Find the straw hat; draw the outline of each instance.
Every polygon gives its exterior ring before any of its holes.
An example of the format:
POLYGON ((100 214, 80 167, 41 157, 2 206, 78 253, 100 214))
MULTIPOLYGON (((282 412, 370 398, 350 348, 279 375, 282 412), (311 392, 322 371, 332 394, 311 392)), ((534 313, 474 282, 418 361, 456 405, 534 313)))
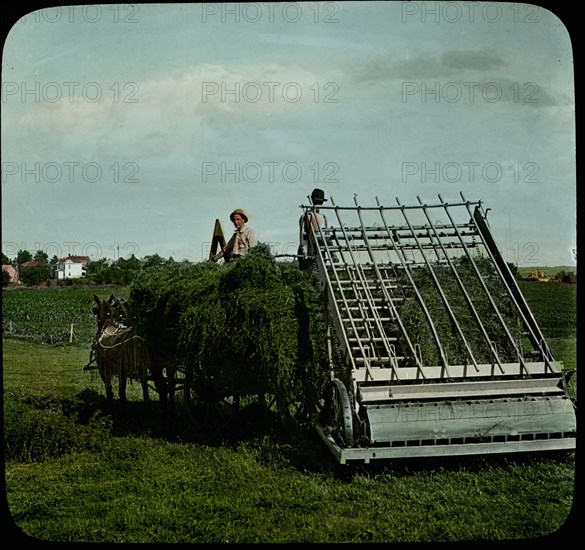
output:
POLYGON ((245 212, 241 209, 236 209, 231 213, 229 217, 232 222, 234 221, 233 219, 236 214, 240 215, 244 220, 245 223, 249 222, 248 221, 248 217, 245 212))

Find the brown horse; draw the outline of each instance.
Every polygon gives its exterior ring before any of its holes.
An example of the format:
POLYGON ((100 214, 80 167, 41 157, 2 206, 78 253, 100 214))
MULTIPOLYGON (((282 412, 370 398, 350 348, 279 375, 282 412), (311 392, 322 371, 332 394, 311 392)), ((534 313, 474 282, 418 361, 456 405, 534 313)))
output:
POLYGON ((144 400, 149 400, 148 385, 149 378, 153 380, 163 406, 166 411, 167 397, 173 403, 174 389, 172 368, 151 351, 143 338, 131 327, 127 326, 129 322, 127 307, 125 303, 111 295, 108 300, 101 300, 94 294, 95 306, 92 311, 96 315, 98 328, 92 347, 92 353, 105 386, 108 401, 113 401, 113 389, 112 379, 117 376, 119 383, 118 394, 121 401, 126 401, 126 383, 128 379, 140 381, 142 388, 144 400), (169 377, 169 385, 164 375, 165 368, 169 377))

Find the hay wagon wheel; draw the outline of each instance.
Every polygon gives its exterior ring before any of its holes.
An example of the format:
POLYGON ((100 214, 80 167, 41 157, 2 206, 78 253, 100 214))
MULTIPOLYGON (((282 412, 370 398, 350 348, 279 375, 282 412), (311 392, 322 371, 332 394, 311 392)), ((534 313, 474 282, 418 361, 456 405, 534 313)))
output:
POLYGON ((213 378, 195 377, 189 370, 184 375, 183 390, 184 401, 189 415, 195 423, 208 428, 221 430, 228 425, 239 409, 239 396, 227 395, 226 391, 221 389, 213 378))

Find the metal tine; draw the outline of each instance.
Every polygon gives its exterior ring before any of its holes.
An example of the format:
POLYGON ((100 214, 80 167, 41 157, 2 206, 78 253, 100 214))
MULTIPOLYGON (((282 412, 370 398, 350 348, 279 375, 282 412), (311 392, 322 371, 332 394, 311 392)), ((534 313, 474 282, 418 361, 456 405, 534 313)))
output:
MULTIPOLYGON (((364 225, 361 213, 361 208, 357 203, 356 196, 353 196, 357 207, 357 212, 364 241, 375 272, 377 277, 377 281, 384 297, 386 302, 390 304, 394 319, 401 321, 398 312, 393 303, 392 297, 389 295, 388 290, 384 283, 384 278, 380 270, 368 241, 366 226, 364 225)), ((396 356, 392 351, 391 346, 388 342, 388 337, 383 327, 378 311, 372 306, 373 316, 379 329, 380 335, 388 357, 396 356)), ((395 377, 399 378, 397 372, 394 372, 395 377)), ((424 373, 420 369, 420 373, 424 378, 424 373)), ((391 362, 392 368, 395 369, 395 365, 391 362)), ((360 267, 363 275, 363 267, 360 267)))
MULTIPOLYGON (((384 207, 381 205, 378 197, 375 198, 378 205, 380 215, 386 230, 394 247, 396 253, 413 289, 414 290, 418 300, 422 307, 426 317, 436 338, 438 338, 431 316, 421 295, 412 277, 411 271, 407 261, 406 262, 404 251, 394 243, 391 230, 384 215, 384 207)), ((417 353, 403 324, 401 322, 401 326, 404 335, 420 370, 422 371, 422 362, 417 353)))
MULTIPOLYGON (((530 331, 533 341, 539 342, 540 352, 549 370, 554 373, 554 369, 550 363, 553 359, 552 354, 542 334, 541 334, 537 324, 528 306, 524 301, 522 308, 515 295, 520 296, 519 300, 524 300, 519 289, 512 277, 509 278, 515 286, 516 293, 513 292, 502 273, 497 263, 491 250, 485 244, 474 217, 469 207, 470 203, 466 201, 462 193, 460 192, 461 197, 465 202, 468 212, 489 255, 491 260, 497 271, 506 289, 522 319, 526 328, 530 331), (525 310, 530 317, 530 323, 525 314, 525 310), (536 327, 537 333, 532 329, 536 327)), ((518 350, 517 346, 505 323, 501 320, 508 336, 517 352, 518 350)), ((520 363, 526 368, 523 361, 520 363)), ((523 355, 519 353, 521 359, 523 355)), ((441 201, 443 199, 439 196, 441 201)))
MULTIPOLYGON (((381 322, 379 312, 375 305, 370 289, 367 285, 365 291, 368 301, 371 307, 371 312, 373 316, 374 321, 379 333, 386 351, 388 357, 391 355, 386 333, 381 322)), ((360 265, 356 267, 361 273, 363 281, 365 277, 363 270, 363 266, 360 265)), ((374 345, 373 340, 372 341, 372 345, 374 345)))
MULTIPOLYGON (((379 268, 371 249, 364 229, 363 233, 365 242, 368 249, 370 258, 372 261, 375 272, 383 294, 386 301, 392 310, 393 316, 399 324, 403 333, 406 337, 413 356, 414 357, 418 367, 417 372, 424 378, 426 378, 420 361, 417 357, 413 346, 407 334, 401 318, 385 285, 382 277, 380 273, 379 268)), ((361 213, 361 209, 358 205, 357 211, 361 227, 364 227, 361 213)), ((390 350, 386 341, 384 343, 388 352, 388 356, 392 356, 390 350)))
MULTIPOLYGON (((357 211, 364 241, 377 278, 377 282, 385 300, 390 306, 392 310, 392 315, 395 320, 399 320, 399 315, 397 310, 394 306, 392 298, 389 294, 388 289, 385 285, 384 278, 380 270, 377 262, 370 246, 360 208, 357 211)), ((393 355, 386 332, 382 324, 378 311, 371 308, 379 330, 382 341, 388 357, 392 357, 393 355)), ((391 368, 395 369, 395 365, 391 362, 391 368)), ((424 378, 424 374, 421 369, 420 373, 424 378)), ((394 372, 395 375, 398 379, 398 373, 394 372)))
MULTIPOLYGON (((433 247, 433 251, 435 252, 436 258, 438 263, 440 264, 441 260, 441 255, 440 257, 439 251, 432 237, 429 232, 429 239, 433 247)), ((440 240, 436 234, 435 235, 437 238, 440 245, 440 240)))
MULTIPOLYGON (((341 220, 338 209, 335 209, 336 216, 340 227, 342 231, 353 266, 365 290, 367 284, 366 280, 362 277, 362 273, 359 269, 359 264, 356 260, 348 237, 344 226, 341 220)), ((359 338, 358 339, 358 345, 364 359, 364 364, 367 364, 366 354, 359 338)), ((369 302, 372 316, 375 318, 379 314, 371 301, 369 302)), ((343 263, 351 280, 351 275, 348 269, 347 263, 344 261, 343 263)), ((354 330, 354 334, 358 335, 354 325, 352 322, 352 327, 354 330)), ((371 375, 369 368, 367 372, 371 375)), ((363 314, 362 318, 366 316, 363 314)))
MULTIPOLYGON (((513 346, 518 352, 516 344, 494 301, 480 272, 462 237, 456 227, 457 233, 466 255, 470 262, 481 285, 505 332, 513 346)), ((494 347, 493 342, 484 331, 484 335, 501 372, 504 373, 504 370, 496 348, 494 347)), ((453 219, 449 210, 449 204, 444 202, 440 194, 438 196, 446 214, 451 222, 454 224, 453 219)), ((528 374, 528 370, 524 363, 523 357, 519 356, 520 363, 528 374)), ((473 218, 472 214, 469 209, 469 205, 466 204, 469 215, 473 218)), ((485 243, 482 238, 482 243, 487 250, 485 243)), ((477 235, 481 238, 481 234, 477 235)))
MULTIPOLYGON (((489 338, 480 317, 476 310, 466 289, 456 269, 443 246, 442 242, 436 231, 435 227, 427 211, 426 206, 421 200, 419 196, 416 197, 419 202, 430 226, 436 237, 443 254, 456 278, 465 298, 473 313, 485 337, 489 338)), ((476 371, 479 371, 478 365, 472 350, 461 328, 454 318, 455 323, 464 343, 466 349, 472 361, 476 371)))
MULTIPOLYGON (((379 312, 375 306, 374 301, 369 284, 364 284, 364 290, 371 308, 371 312, 381 338, 388 357, 392 355, 387 339, 387 336, 381 321, 379 312)), ((365 227, 357 200, 357 195, 354 195, 354 201, 356 205, 361 230, 364 241, 368 249, 370 258, 374 265, 380 287, 384 287, 384 283, 383 278, 378 270, 377 266, 369 245, 365 227)), ((362 281, 366 281, 364 270, 362 265, 359 265, 355 268, 360 272, 362 281)), ((395 368, 393 364, 391 368, 395 368)))
MULTIPOLYGON (((538 342, 538 348, 549 369, 554 373, 555 370, 549 362, 555 360, 542 333, 515 280, 508 269, 509 278, 512 282, 513 288, 510 287, 499 266, 490 247, 486 247, 487 251, 507 290, 523 320, 525 326, 530 332, 533 342, 538 342)), ((480 235, 483 235, 473 215, 471 220, 474 224, 480 235)), ((489 227, 485 214, 484 217, 486 224, 489 227)), ((462 199, 465 200, 461 191, 460 193, 462 199)), ((465 204, 470 204, 468 200, 465 204)))
MULTIPOLYGON (((331 260, 331 268, 345 308, 354 334, 359 334, 356 325, 340 281, 335 263, 331 260)), ((345 328, 341 325, 341 331, 344 336, 344 342, 347 352, 351 360, 352 366, 355 370, 355 362, 347 336, 345 328)), ((332 257, 327 240, 324 235, 321 226, 317 226, 319 231, 322 243, 327 253, 328 258, 331 259, 332 257)), ((316 243, 319 257, 323 270, 327 277, 329 286, 331 282, 321 252, 321 247, 316 243)), ((359 338, 357 342, 363 358, 365 356, 365 350, 359 338)), ((335 211, 341 227, 342 226, 337 207, 335 207, 335 211)), ((334 295, 332 298, 338 313, 337 303, 334 295)), ((333 206, 335 206, 333 197, 330 197, 333 206)), ((372 377, 371 372, 367 369, 368 374, 372 377)), ((345 261, 343 261, 344 266, 347 268, 345 261)), ((342 319, 341 314, 338 319, 342 319)))
MULTIPOLYGON (((486 286, 482 276, 467 249, 464 250, 471 261, 477 275, 497 316, 499 321, 516 353, 521 367, 528 375, 528 370, 523 355, 518 343, 513 337, 489 291, 486 286)), ((485 241, 482 233, 470 209, 470 203, 464 199, 461 193, 462 198, 465 202, 466 207, 471 220, 477 230, 479 237, 484 248, 487 252, 490 258, 492 264, 495 268, 509 295, 512 299, 526 326, 530 330, 530 325, 526 322, 526 318, 522 310, 510 289, 501 271, 493 254, 485 241)), ((547 367, 553 372, 555 371, 547 361, 547 367)), ((439 199, 443 202, 442 198, 439 194, 439 199)), ((534 334, 531 330, 532 335, 534 334)))
MULTIPOLYGON (((361 299, 357 299, 357 306, 362 320, 367 318, 367 312, 361 299)), ((356 330, 354 330, 355 337, 361 350, 363 350, 365 358, 366 351, 368 351, 368 347, 362 345, 362 341, 358 334, 356 330)), ((352 277, 351 273, 348 268, 347 264, 344 262, 345 271, 347 275, 350 282, 357 282, 352 277)), ((368 373, 371 379, 373 379, 368 363, 364 361, 365 366, 368 373)), ((369 334, 369 327, 368 323, 364 322, 364 327, 369 334)), ((357 294, 358 290, 353 284, 352 287, 357 294)), ((370 338, 371 344, 374 341, 370 338)))
MULTIPOLYGON (((457 326, 457 322, 448 301, 429 261, 424 251, 420 246, 419 239, 413 231, 413 235, 428 269, 443 300, 448 311, 457 326)), ((443 366, 448 377, 448 364, 444 349, 441 342, 434 323, 430 320, 431 327, 439 350, 443 366)), ((407 224, 411 228, 410 222, 403 208, 402 210, 402 214, 407 224)), ((402 206, 397 196, 396 201, 399 206, 402 206)))

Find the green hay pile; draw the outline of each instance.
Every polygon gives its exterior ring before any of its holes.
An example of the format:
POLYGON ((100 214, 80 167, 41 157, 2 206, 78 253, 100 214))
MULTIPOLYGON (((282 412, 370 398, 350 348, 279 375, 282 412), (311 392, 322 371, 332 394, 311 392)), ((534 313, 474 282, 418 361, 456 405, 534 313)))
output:
POLYGON ((227 264, 195 263, 177 263, 151 267, 144 270, 133 284, 130 293, 133 324, 157 354, 174 359, 183 371, 205 395, 241 395, 267 393, 274 396, 281 412, 291 403, 300 403, 307 409, 320 393, 326 375, 326 331, 319 298, 307 275, 294 264, 275 261, 262 244, 240 259, 227 264))
MULTIPOLYGON (((412 276, 433 321, 449 364, 463 364, 470 361, 465 345, 450 315, 427 267, 420 267, 412 270, 412 276)), ((493 363, 493 356, 489 346, 452 270, 447 266, 433 266, 433 270, 445 294, 469 345, 478 363, 493 363)), ((514 362, 518 360, 513 346, 507 337, 468 258, 464 257, 455 261, 458 274, 464 285, 489 337, 495 344, 500 359, 505 362, 514 362)), ((441 363, 439 350, 426 317, 417 298, 412 294, 402 304, 400 314, 406 330, 414 344, 419 344, 424 364, 437 365, 441 363)), ((474 259, 480 273, 514 340, 522 340, 519 315, 492 263, 487 258, 479 257, 474 259)), ((525 338, 522 344, 525 350, 531 345, 525 338)), ((403 275, 403 283, 409 287, 407 278, 403 275)), ((403 340, 402 345, 407 346, 403 340)))

